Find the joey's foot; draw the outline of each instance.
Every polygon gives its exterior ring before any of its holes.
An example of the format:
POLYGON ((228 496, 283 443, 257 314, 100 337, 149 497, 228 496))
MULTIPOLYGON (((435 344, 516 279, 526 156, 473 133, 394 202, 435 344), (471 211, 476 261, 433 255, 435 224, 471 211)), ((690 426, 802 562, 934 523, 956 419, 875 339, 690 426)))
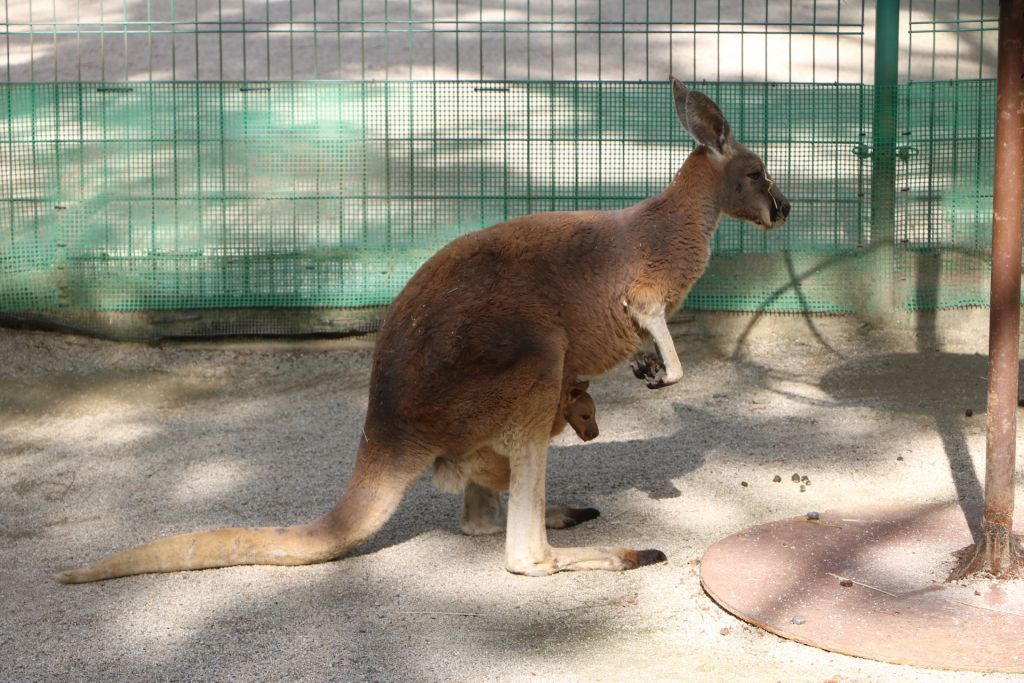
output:
POLYGON ((563 529, 572 527, 584 522, 597 518, 600 514, 598 509, 592 508, 574 508, 558 505, 548 506, 546 511, 545 520, 546 527, 550 529, 563 529))

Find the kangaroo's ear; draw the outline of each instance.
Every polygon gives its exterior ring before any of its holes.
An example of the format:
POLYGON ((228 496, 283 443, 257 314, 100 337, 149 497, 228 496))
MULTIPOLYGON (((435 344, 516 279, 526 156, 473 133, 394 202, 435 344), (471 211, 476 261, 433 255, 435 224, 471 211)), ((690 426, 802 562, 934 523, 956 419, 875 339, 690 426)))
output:
POLYGON ((725 156, 728 152, 731 135, 730 126, 716 103, 702 93, 690 90, 676 78, 670 77, 672 82, 674 101, 678 116, 684 127, 698 143, 704 145, 717 154, 725 156))

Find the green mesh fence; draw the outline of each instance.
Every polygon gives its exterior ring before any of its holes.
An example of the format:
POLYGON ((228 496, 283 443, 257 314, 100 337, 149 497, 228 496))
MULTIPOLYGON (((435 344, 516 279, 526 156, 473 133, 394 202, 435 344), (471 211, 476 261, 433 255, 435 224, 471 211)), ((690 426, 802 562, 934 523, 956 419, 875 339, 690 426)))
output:
POLYGON ((895 270, 900 286, 898 304, 914 309, 988 305, 992 215, 992 187, 996 89, 994 80, 962 80, 902 85, 902 101, 900 105, 900 140, 897 150, 897 223, 896 238, 899 247, 895 270))
POLYGON ((793 4, 747 0, 681 3, 676 0, 462 0, 451 4, 405 0, 241 0, 153 2, 3 0, 0 69, 0 318, 30 318, 121 336, 336 332, 370 328, 419 265, 453 236, 534 211, 620 208, 664 189, 692 146, 675 117, 666 76, 673 73, 718 100, 739 138, 761 154, 794 206, 787 227, 770 234, 725 218, 714 239, 712 263, 685 303, 690 308, 743 311, 836 313, 987 305, 994 100, 994 2, 823 0, 793 4))
MULTIPOLYGON (((163 83, 5 84, 0 91, 0 311, 67 314, 214 309, 354 309, 386 305, 428 255, 457 235, 534 211, 619 208, 662 190, 693 145, 675 118, 667 82, 413 82, 163 83)), ((894 278, 897 306, 914 309, 986 304, 994 94, 991 81, 955 81, 900 85, 896 207, 871 207, 873 87, 835 84, 694 84, 720 103, 739 138, 761 154, 795 207, 786 228, 770 233, 724 218, 714 240, 713 264, 685 303, 691 308, 781 312, 848 312, 862 309, 881 276, 894 278), (893 262, 879 261, 871 211, 895 211, 893 262)), ((332 329, 312 316, 300 321, 304 332, 332 329)))

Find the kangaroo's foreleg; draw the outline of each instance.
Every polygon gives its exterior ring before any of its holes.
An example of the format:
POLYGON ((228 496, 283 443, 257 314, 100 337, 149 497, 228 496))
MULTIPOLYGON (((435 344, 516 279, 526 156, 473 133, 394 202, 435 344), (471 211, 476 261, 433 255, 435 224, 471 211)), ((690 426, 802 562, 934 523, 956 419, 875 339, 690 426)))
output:
POLYGON ((666 556, 659 550, 637 551, 613 547, 552 548, 548 543, 545 525, 546 515, 544 486, 547 455, 547 439, 540 437, 510 448, 511 480, 506 541, 506 568, 512 573, 534 576, 546 575, 560 571, 597 569, 610 570, 624 570, 664 561, 666 556))
POLYGON ((683 367, 676 351, 675 345, 668 327, 664 307, 658 309, 647 311, 627 305, 627 310, 637 325, 649 333, 654 341, 665 367, 664 376, 660 377, 655 376, 647 379, 648 387, 654 389, 670 385, 679 381, 683 375, 683 367))

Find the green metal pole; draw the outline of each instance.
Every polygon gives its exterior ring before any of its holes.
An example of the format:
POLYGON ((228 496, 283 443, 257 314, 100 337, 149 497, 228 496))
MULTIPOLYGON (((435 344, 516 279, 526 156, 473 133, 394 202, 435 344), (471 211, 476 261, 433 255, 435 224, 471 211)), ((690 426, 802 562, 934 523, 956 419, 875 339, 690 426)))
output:
POLYGON ((887 316, 895 311, 896 301, 894 283, 895 192, 895 157, 897 134, 897 89, 899 62, 899 28, 900 0, 877 0, 875 22, 875 101, 873 115, 871 194, 871 246, 875 262, 871 301, 872 314, 887 316))

